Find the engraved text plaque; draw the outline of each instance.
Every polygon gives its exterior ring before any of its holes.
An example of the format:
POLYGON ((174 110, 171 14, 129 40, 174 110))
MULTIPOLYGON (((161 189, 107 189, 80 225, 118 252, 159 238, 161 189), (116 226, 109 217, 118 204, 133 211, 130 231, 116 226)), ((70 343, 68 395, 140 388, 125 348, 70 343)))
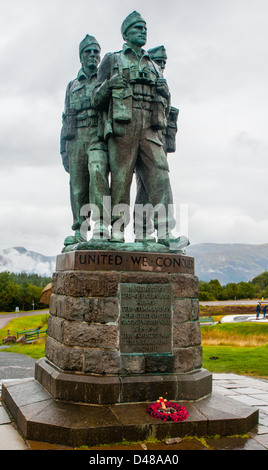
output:
POLYGON ((167 284, 125 284, 121 283, 121 304, 120 327, 120 349, 121 353, 166 353, 171 351, 171 285, 167 284))

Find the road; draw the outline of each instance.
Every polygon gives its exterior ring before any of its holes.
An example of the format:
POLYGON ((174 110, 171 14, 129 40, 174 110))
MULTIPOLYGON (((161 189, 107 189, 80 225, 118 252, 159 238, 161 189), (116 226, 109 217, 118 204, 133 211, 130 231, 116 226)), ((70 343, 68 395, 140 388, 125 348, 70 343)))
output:
POLYGON ((202 306, 226 306, 231 305, 229 306, 242 305, 257 305, 258 302, 264 303, 268 303, 267 299, 263 300, 265 301, 259 300, 239 300, 233 301, 235 300, 225 301, 201 301, 198 303, 202 306))
POLYGON ((0 329, 4 328, 9 322, 11 320, 15 318, 23 317, 24 316, 43 315, 45 315, 49 313, 49 310, 47 309, 45 310, 41 310, 25 312, 17 312, 19 313, 13 312, 4 314, 0 314, 0 329))

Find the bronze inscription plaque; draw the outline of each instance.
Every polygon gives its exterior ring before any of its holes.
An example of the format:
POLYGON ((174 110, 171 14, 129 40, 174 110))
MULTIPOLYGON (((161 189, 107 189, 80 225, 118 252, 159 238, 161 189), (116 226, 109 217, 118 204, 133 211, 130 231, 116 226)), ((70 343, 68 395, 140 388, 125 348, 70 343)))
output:
POLYGON ((171 351, 171 302, 172 298, 171 291, 171 285, 167 284, 138 284, 122 283, 120 287, 121 297, 120 332, 120 349, 121 353, 166 353, 171 351))

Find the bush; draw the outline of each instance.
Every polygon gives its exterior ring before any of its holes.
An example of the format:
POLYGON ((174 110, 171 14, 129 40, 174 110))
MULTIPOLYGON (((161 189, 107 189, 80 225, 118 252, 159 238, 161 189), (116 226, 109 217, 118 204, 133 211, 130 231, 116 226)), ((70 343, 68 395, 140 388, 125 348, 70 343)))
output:
POLYGON ((212 301, 217 300, 214 295, 210 292, 205 291, 201 291, 199 294, 199 300, 202 301, 212 301))

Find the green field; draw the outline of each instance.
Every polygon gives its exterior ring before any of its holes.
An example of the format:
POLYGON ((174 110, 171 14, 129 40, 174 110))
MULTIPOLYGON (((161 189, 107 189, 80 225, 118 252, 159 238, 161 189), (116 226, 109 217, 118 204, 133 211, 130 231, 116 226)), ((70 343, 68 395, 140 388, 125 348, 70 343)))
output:
POLYGON ((213 325, 206 325, 201 327, 202 342, 203 350, 203 367, 212 372, 235 373, 245 375, 268 378, 268 323, 250 323, 243 322, 239 323, 229 323, 213 325))
MULTIPOLYGON (((34 329, 41 326, 40 331, 47 329, 48 313, 43 315, 37 315, 31 316, 19 317, 10 321, 4 328, 0 330, 0 344, 2 343, 2 339, 7 336, 7 333, 9 329, 9 335, 13 335, 17 336, 17 332, 27 330, 34 329)), ((23 354, 27 355, 35 359, 40 359, 38 358, 44 357, 45 345, 45 337, 43 337, 30 344, 14 344, 9 347, 4 349, 5 352, 11 352, 23 354)))
POLYGON ((209 346, 203 346, 203 367, 213 373, 215 372, 220 373, 234 373, 243 375, 259 377, 268 379, 268 343, 267 345, 258 347, 244 347, 240 348, 236 347, 221 346, 217 347, 209 346))

